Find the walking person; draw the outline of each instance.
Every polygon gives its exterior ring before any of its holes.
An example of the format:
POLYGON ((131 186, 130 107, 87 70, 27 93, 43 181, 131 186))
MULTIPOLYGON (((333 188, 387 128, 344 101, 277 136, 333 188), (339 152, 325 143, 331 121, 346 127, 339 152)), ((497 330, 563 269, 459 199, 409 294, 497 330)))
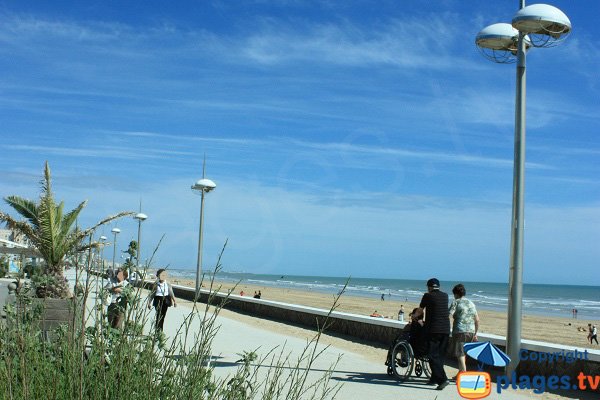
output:
POLYGON ((594 340, 598 346, 597 332, 597 328, 596 325, 594 325, 588 324, 589 330, 589 335, 588 335, 590 342, 592 345, 594 340))
POLYGON ((165 269, 159 269, 156 274, 157 278, 157 281, 150 295, 150 300, 148 303, 148 308, 154 307, 156 311, 155 329, 162 332, 165 318, 168 308, 172 306, 176 307, 176 300, 171 285, 166 281, 167 273, 165 269))
POLYGON ((477 341, 477 334, 479 327, 479 317, 475 306, 472 301, 466 298, 466 290, 463 284, 458 284, 452 289, 454 299, 450 306, 449 313, 453 318, 452 337, 452 345, 451 347, 453 355, 457 357, 459 373, 466 371, 466 356, 464 350, 464 344, 477 341))
POLYGON ((130 284, 127 280, 128 272, 122 269, 117 269, 114 274, 114 279, 110 279, 105 288, 111 295, 111 300, 107 310, 107 316, 109 323, 112 328, 118 329, 122 328, 126 308, 127 304, 127 300, 125 296, 123 296, 123 290, 130 284))
POLYGON ((428 344, 428 354, 431 371, 431 377, 428 384, 437 384, 437 390, 443 390, 449 383, 444 367, 445 356, 447 349, 450 330, 450 324, 448 311, 449 299, 448 294, 440 290, 440 283, 438 279, 434 278, 427 281, 427 288, 428 292, 424 294, 420 303, 420 307, 425 309, 425 331, 428 344))

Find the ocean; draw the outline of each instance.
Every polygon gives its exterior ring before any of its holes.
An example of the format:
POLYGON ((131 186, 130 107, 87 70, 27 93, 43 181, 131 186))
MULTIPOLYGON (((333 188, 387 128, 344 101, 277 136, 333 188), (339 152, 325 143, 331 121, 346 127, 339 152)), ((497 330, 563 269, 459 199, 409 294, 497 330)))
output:
MULTIPOLYGON (((523 314, 529 315, 557 316, 571 318, 573 309, 578 309, 578 320, 600 320, 600 287, 593 286, 536 284, 523 284, 523 314)), ((335 294, 342 289, 348 278, 315 276, 259 274, 227 272, 219 272, 216 277, 220 281, 233 282, 243 281, 253 284, 266 286, 314 291, 335 294)), ((383 293, 386 299, 401 301, 419 302, 425 290, 425 280, 386 279, 370 278, 350 278, 344 295, 353 296, 380 298, 383 293)), ((452 299, 451 288, 458 283, 463 283, 467 290, 467 297, 473 301, 478 308, 506 312, 508 301, 508 285, 504 283, 476 282, 458 282, 442 281, 442 290, 446 291, 452 299)), ((195 279, 195 270, 183 269, 169 269, 170 279, 195 279)))

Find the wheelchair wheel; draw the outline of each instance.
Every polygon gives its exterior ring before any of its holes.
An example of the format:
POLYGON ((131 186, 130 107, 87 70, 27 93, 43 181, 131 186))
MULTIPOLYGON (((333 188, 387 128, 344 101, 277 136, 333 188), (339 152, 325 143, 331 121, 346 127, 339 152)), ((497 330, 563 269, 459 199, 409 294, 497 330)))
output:
POLYGON ((392 354, 392 366, 393 372, 396 378, 401 381, 404 381, 410 377, 413 367, 414 358, 413 354, 412 349, 409 343, 405 341, 399 341, 394 347, 392 354))

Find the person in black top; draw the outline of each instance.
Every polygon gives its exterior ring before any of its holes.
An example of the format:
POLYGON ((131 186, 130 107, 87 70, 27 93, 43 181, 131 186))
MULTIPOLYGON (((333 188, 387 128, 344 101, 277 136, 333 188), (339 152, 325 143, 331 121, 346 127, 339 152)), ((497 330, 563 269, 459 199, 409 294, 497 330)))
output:
POLYGON ((428 345, 428 355, 432 374, 429 383, 438 385, 436 390, 443 390, 448 384, 448 379, 444 369, 444 363, 450 331, 450 323, 448 310, 449 304, 449 299, 448 294, 440 290, 440 284, 438 279, 434 278, 427 281, 427 285, 428 293, 425 293, 420 303, 420 307, 425 309, 425 329, 428 345))

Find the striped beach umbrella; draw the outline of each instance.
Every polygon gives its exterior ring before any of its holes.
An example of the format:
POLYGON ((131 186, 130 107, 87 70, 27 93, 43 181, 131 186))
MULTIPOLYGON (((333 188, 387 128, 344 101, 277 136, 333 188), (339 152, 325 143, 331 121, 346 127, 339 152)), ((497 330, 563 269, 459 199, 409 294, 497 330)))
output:
POLYGON ((480 368, 483 364, 500 367, 503 367, 510 364, 510 357, 500 350, 489 341, 486 342, 479 342, 465 343, 464 346, 465 353, 472 358, 478 361, 480 368))

